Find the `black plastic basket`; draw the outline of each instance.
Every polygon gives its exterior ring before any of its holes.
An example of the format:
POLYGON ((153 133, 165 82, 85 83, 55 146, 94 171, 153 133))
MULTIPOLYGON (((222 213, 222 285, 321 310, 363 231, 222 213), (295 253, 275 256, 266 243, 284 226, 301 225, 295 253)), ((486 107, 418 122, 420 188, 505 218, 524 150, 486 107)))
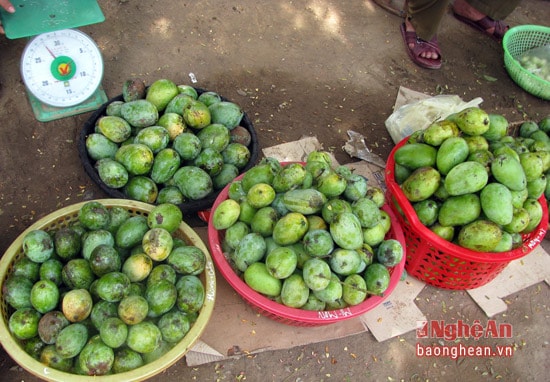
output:
MULTIPOLYGON (((78 148, 79 156, 86 172, 95 183, 110 197, 120 199, 130 199, 119 189, 115 189, 108 186, 102 181, 95 167, 95 161, 88 154, 86 147, 86 140, 88 135, 95 132, 96 123, 100 117, 106 115, 106 109, 112 102, 124 100, 122 94, 111 99, 94 112, 84 125, 79 137, 78 148)), ((196 213, 202 211, 209 210, 213 204, 221 190, 215 190, 210 194, 201 200, 193 200, 187 201, 179 205, 183 214, 189 217, 195 217, 196 213)), ((240 125, 246 129, 251 134, 251 141, 248 147, 250 152, 250 159, 246 166, 240 170, 240 175, 253 167, 257 160, 259 155, 259 146, 256 132, 246 112, 244 112, 240 125)), ((199 95, 208 90, 197 88, 195 89, 199 95)), ((230 101, 224 97, 220 96, 223 101, 230 101)))

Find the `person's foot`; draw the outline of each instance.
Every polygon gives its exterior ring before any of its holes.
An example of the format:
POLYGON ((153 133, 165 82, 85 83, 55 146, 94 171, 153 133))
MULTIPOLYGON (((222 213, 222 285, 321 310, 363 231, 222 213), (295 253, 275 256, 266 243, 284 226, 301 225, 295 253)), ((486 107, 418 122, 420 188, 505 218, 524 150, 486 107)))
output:
MULTIPOLYGON (((419 54, 420 57, 430 60, 436 60, 440 58, 440 56, 438 50, 433 48, 426 44, 426 48, 422 51, 419 54)), ((411 32, 416 34, 415 29, 407 18, 405 18, 405 28, 406 32, 411 32)), ((412 42, 408 41, 409 50, 414 50, 415 48, 416 43, 412 42)))
POLYGON ((471 6, 464 0, 454 0, 452 9, 455 17, 461 21, 485 33, 499 42, 510 27, 499 20, 494 20, 471 6))
POLYGON ((430 41, 426 41, 419 38, 411 24, 406 21, 401 24, 400 28, 407 52, 410 58, 415 64, 428 69, 439 69, 441 66, 441 56, 436 35, 430 41))

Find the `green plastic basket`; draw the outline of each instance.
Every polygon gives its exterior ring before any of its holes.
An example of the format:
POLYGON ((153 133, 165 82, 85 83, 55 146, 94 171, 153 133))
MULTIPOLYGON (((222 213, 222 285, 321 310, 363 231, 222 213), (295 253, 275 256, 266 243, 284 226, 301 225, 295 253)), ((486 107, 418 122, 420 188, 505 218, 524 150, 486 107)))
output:
POLYGON ((550 44, 550 27, 535 25, 522 25, 511 28, 503 37, 504 60, 505 66, 510 76, 518 85, 531 94, 546 100, 550 100, 550 83, 542 78, 530 72, 521 66, 518 60, 523 54, 531 49, 545 46, 550 44))

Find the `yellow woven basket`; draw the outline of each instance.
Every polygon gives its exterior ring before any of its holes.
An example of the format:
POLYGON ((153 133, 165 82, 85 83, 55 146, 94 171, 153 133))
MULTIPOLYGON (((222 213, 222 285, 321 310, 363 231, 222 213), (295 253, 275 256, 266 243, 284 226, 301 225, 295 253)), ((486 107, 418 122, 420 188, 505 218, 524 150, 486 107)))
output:
MULTIPOLYGON (((215 301, 216 285, 215 271, 211 256, 206 246, 196 232, 183 222, 174 235, 183 240, 189 245, 193 245, 201 249, 206 256, 206 265, 205 270, 200 277, 205 289, 205 300, 197 319, 185 337, 174 347, 159 359, 128 372, 102 376, 87 376, 68 373, 53 369, 33 358, 22 349, 18 341, 11 335, 8 325, 11 309, 3 297, 0 301, 1 312, 0 323, 0 341, 6 352, 22 367, 34 375, 44 380, 57 382, 86 381, 102 382, 139 381, 149 378, 165 370, 184 356, 192 347, 204 331, 213 311, 215 301)), ((0 261, 0 280, 2 287, 13 270, 15 262, 25 256, 22 247, 23 238, 29 231, 39 229, 52 232, 78 221, 78 211, 85 202, 81 202, 58 210, 42 218, 22 232, 6 251, 0 261)), ((133 200, 111 199, 99 199, 98 201, 108 208, 116 206, 122 207, 128 210, 132 216, 139 215, 147 216, 154 206, 133 200)))

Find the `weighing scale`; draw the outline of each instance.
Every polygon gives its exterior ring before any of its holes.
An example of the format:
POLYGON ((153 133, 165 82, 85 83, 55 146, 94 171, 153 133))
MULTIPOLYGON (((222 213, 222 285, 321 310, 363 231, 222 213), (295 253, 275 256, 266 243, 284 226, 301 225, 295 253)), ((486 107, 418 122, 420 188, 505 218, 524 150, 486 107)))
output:
POLYGON ((10 14, 1 9, 0 16, 7 37, 13 39, 33 36, 27 44, 23 52, 20 69, 30 103, 37 120, 44 122, 50 121, 98 109, 108 99, 101 85, 103 74, 103 62, 101 53, 95 42, 84 33, 74 28, 104 21, 105 18, 96 0, 67 0, 63 1, 39 0, 11 0, 17 12, 10 14))

